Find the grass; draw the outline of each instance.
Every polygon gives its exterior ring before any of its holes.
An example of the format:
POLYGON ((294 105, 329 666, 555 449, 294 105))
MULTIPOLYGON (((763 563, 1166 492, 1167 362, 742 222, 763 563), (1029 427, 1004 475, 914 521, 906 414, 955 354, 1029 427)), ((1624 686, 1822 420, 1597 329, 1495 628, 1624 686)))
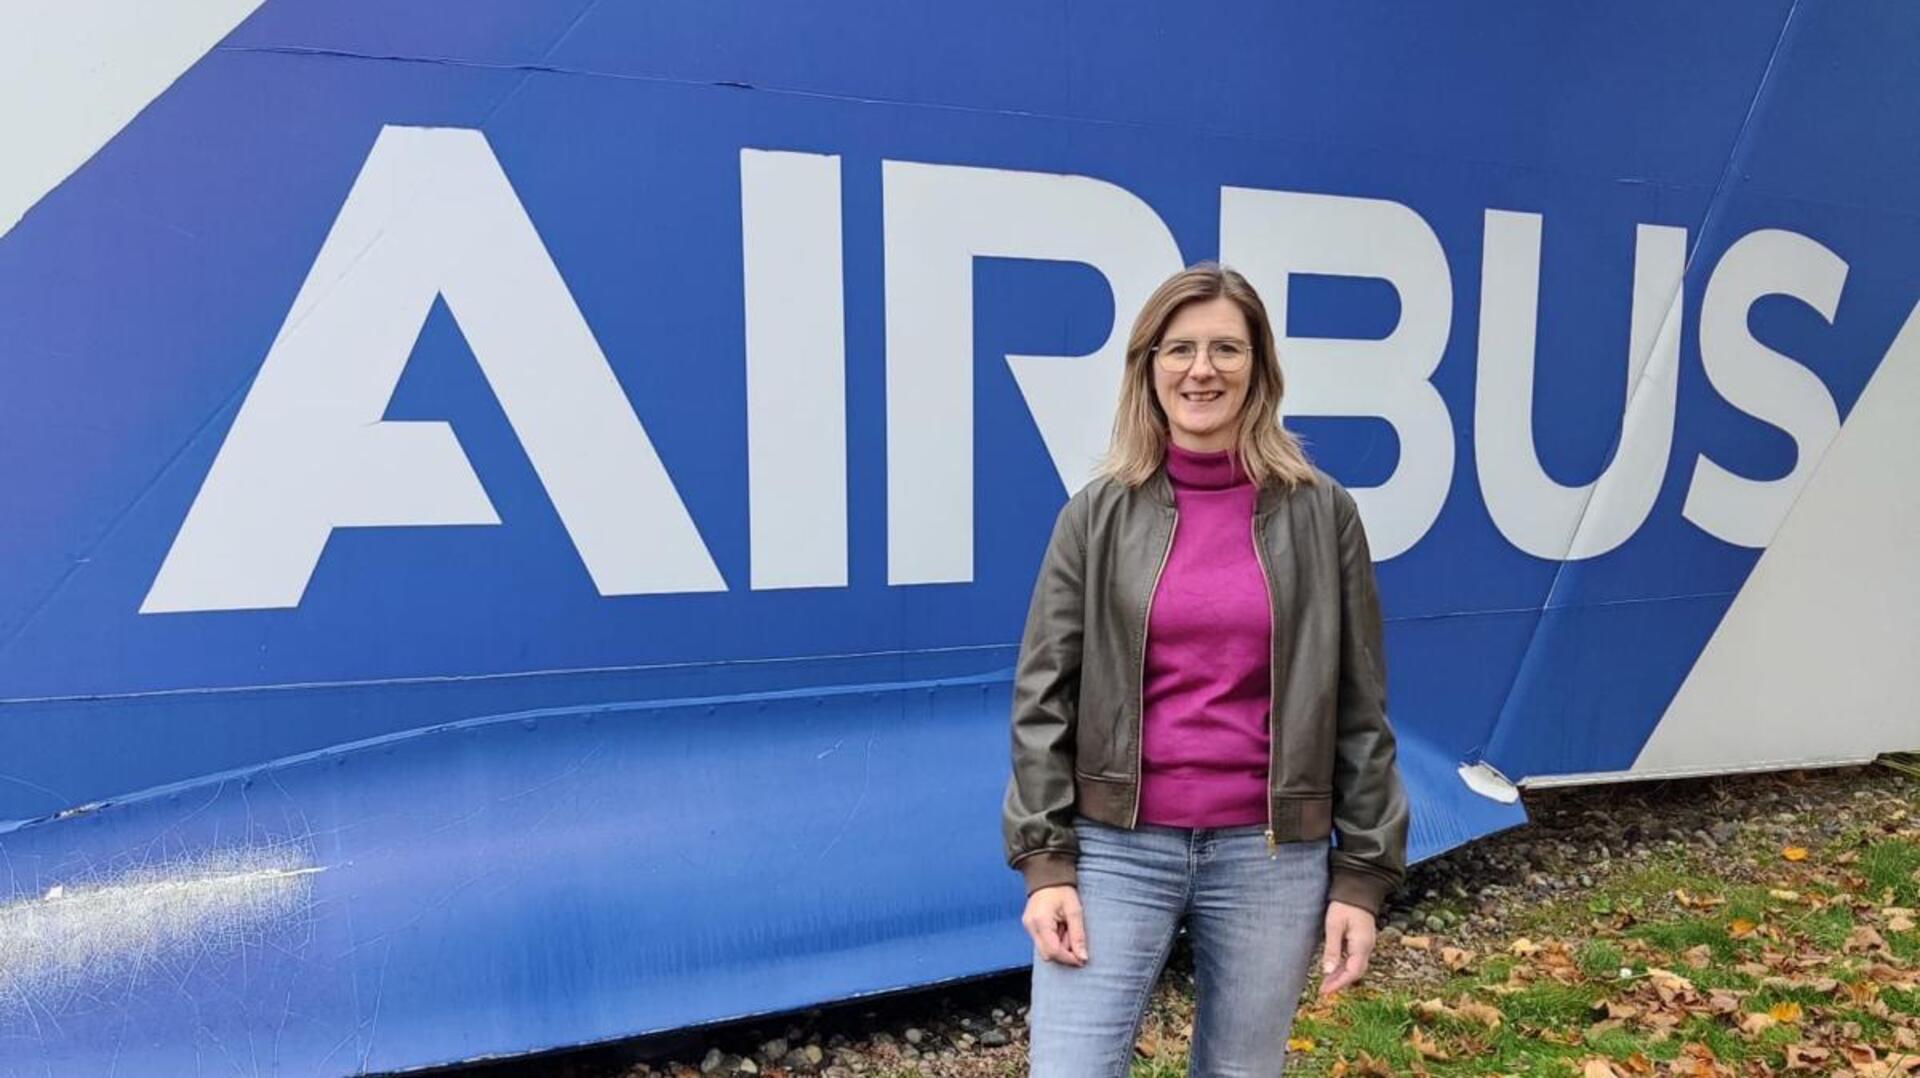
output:
POLYGON ((1855 925, 1855 920, 1850 909, 1843 906, 1834 906, 1810 912, 1789 922, 1790 927, 1802 932, 1815 946, 1824 951, 1838 951, 1855 925))
POLYGON ((1731 936, 1727 924, 1698 918, 1688 918, 1670 922, 1658 922, 1636 927, 1631 932, 1632 937, 1642 939, 1676 957, 1700 945, 1708 946, 1714 958, 1724 961, 1733 961, 1741 951, 1731 936))
POLYGON ((1601 993, 1586 985, 1545 984, 1509 995, 1498 1006, 1508 1022, 1527 1027, 1543 1029, 1565 1028, 1586 1024, 1601 993))
POLYGON ((1582 972, 1592 979, 1601 980, 1615 977, 1618 970, 1626 966, 1626 958, 1618 946, 1608 940, 1588 940, 1581 945, 1577 960, 1582 972))
POLYGON ((1910 907, 1920 905, 1920 853, 1920 843, 1895 839, 1873 843, 1860 856, 1859 867, 1872 889, 1867 896, 1876 900, 1889 895, 1892 899, 1891 905, 1910 907))
MULTIPOLYGON (((1800 849, 1747 838, 1712 851, 1713 862, 1670 848, 1645 861, 1601 874, 1592 890, 1514 904, 1495 938, 1474 941, 1479 957, 1467 970, 1447 971, 1435 957, 1449 934, 1433 931, 1431 949, 1399 956, 1416 971, 1376 978, 1331 1004, 1304 1006, 1295 1024, 1296 1048, 1288 1074, 1575 1075, 1593 1057, 1609 1058, 1638 1073, 1671 1061, 1683 1069, 1707 1055, 1732 1070, 1762 1064, 1781 1071, 1788 1045, 1823 1045, 1839 1060, 1847 1045, 1891 1048, 1897 1036, 1920 1035, 1920 931, 1893 931, 1887 906, 1919 908, 1920 904, 1920 787, 1920 773, 1901 788, 1911 812, 1906 828, 1872 822, 1800 849), (1497 1026, 1461 1011, 1417 1018, 1415 1003, 1436 999, 1451 1007, 1480 1004, 1498 1011, 1497 1026), (1886 947, 1863 946, 1854 931, 1864 925, 1878 929, 1886 947), (1509 950, 1520 936, 1532 944, 1509 950)), ((1185 1073, 1185 1056, 1170 1050, 1136 1065, 1133 1078, 1174 1078, 1185 1073)))

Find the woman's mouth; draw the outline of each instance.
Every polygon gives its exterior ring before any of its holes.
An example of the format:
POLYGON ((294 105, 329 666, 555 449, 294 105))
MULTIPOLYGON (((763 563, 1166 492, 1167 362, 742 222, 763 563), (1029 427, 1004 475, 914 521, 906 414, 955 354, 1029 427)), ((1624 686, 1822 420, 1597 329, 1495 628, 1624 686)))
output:
POLYGON ((1219 390, 1214 391, 1194 392, 1182 392, 1178 395, 1188 402, 1200 404, 1212 402, 1222 396, 1225 391, 1219 390))

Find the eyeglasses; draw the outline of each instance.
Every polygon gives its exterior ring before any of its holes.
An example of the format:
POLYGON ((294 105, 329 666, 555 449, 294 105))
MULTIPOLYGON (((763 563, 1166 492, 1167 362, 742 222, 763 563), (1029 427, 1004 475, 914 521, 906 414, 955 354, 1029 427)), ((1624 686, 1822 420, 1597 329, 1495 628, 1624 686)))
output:
MULTIPOLYGON (((1247 342, 1230 337, 1206 341, 1204 346, 1208 360, 1212 368, 1223 373, 1234 373, 1246 367, 1251 357, 1251 349, 1247 342)), ((1191 369, 1202 348, 1201 342, 1190 339, 1176 338, 1162 341, 1151 350, 1159 367, 1170 373, 1183 373, 1191 369)))

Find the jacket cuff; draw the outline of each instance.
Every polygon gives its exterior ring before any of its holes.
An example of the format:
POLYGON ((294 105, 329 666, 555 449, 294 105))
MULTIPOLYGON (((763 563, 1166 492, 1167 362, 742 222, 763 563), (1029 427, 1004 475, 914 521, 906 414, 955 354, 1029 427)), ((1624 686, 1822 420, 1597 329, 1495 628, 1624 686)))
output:
POLYGON ((1386 879, 1361 871, 1336 866, 1332 869, 1329 886, 1329 901, 1337 901, 1363 908, 1374 914, 1377 918, 1393 885, 1386 879))
POLYGON ((1019 860, 1016 865, 1025 878, 1026 890, 1029 895, 1044 887, 1060 885, 1077 886, 1077 859, 1073 854, 1056 851, 1040 851, 1019 860))

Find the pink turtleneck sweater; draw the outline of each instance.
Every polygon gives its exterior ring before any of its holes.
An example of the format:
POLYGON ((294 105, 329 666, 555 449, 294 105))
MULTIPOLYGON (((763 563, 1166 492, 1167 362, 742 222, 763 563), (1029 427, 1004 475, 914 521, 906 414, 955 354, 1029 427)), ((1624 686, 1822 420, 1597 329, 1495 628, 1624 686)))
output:
POLYGON ((1252 523, 1257 491, 1230 451, 1199 453, 1169 445, 1167 467, 1179 515, 1172 548, 1155 592, 1149 619, 1145 669, 1140 820, 1167 827, 1212 828, 1264 823, 1268 817, 1267 799, 1272 615, 1266 582, 1253 546, 1252 523))

